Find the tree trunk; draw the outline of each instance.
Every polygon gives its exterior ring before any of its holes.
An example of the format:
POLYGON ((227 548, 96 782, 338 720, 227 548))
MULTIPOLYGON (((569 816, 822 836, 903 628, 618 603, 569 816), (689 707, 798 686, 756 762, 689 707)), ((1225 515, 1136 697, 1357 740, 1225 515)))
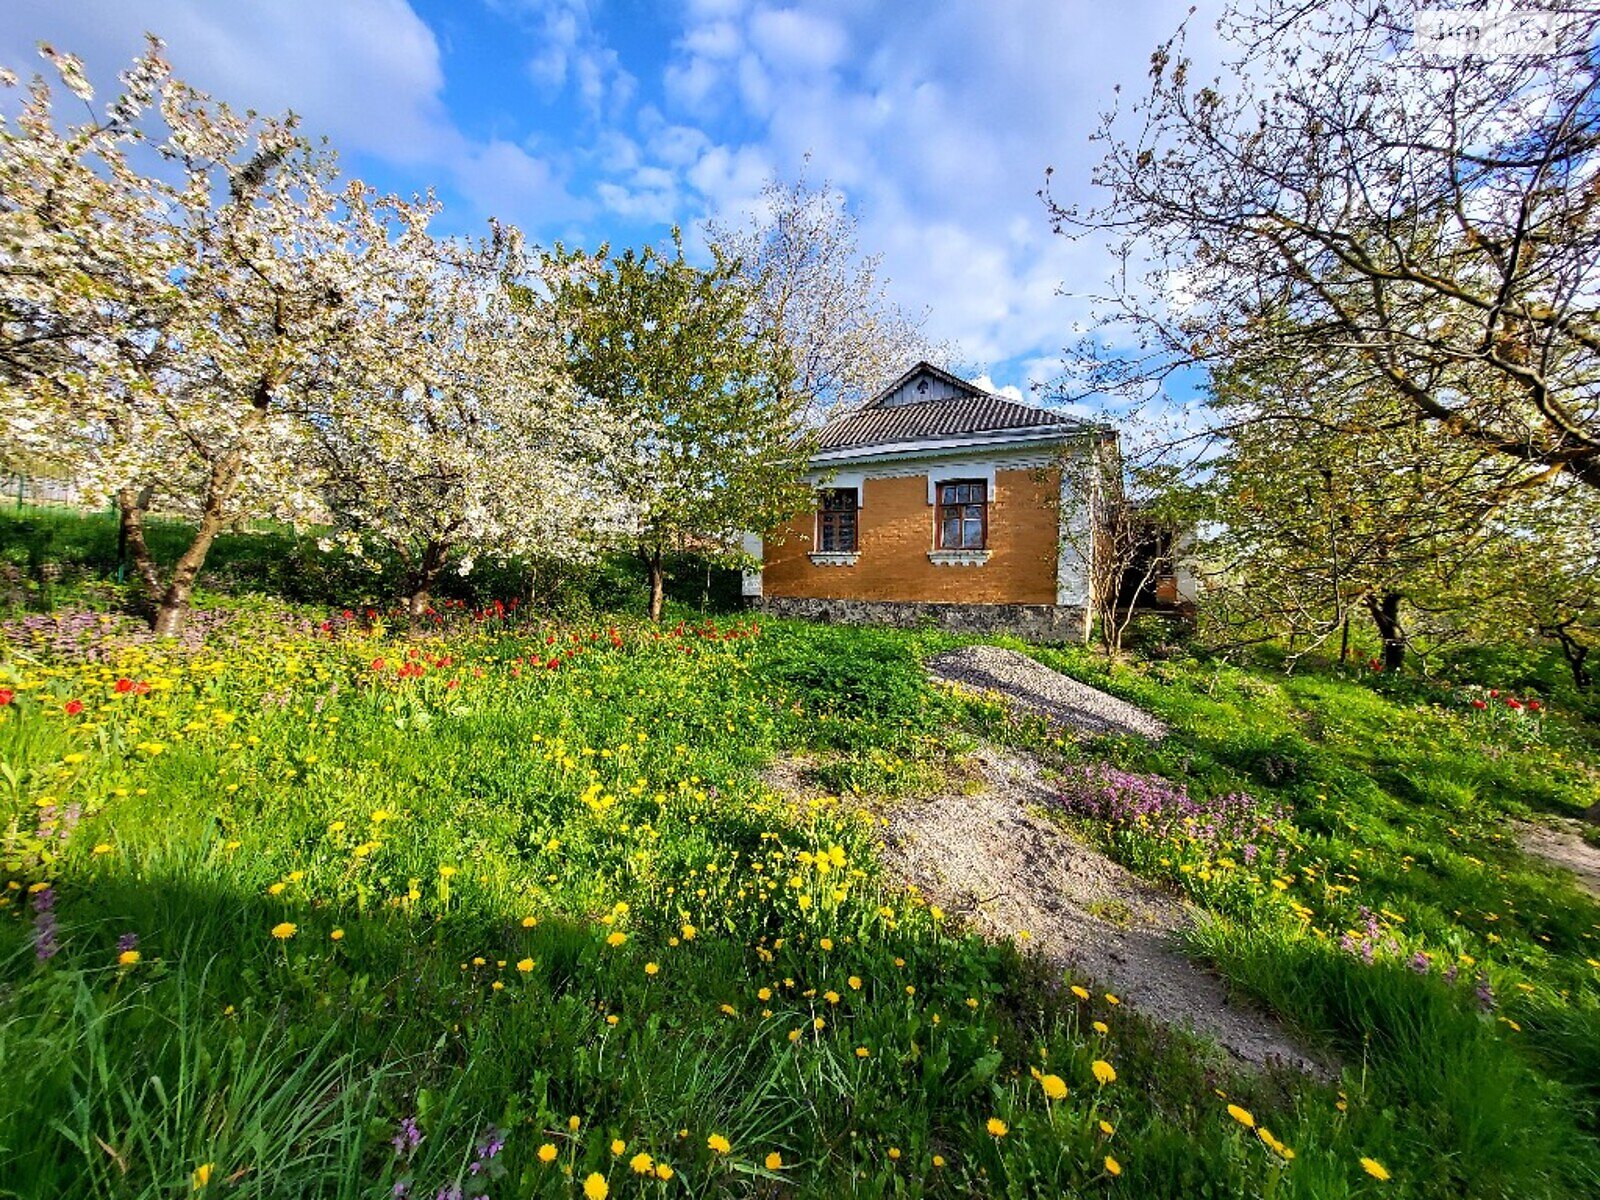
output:
POLYGON ((425 546, 421 559, 412 576, 407 601, 408 624, 411 632, 416 633, 421 629, 422 621, 431 606, 431 591, 444 565, 448 552, 448 546, 437 540, 432 540, 425 546))
POLYGON ((662 554, 659 547, 645 555, 649 581, 649 619, 656 624, 660 622, 664 605, 664 572, 662 564, 662 554))
POLYGON ((161 593, 159 572, 148 546, 144 529, 144 518, 152 498, 152 489, 127 486, 118 491, 119 522, 118 537, 119 570, 130 555, 135 574, 142 584, 147 597, 153 602, 161 593))
POLYGON ((226 507, 237 483, 242 463, 242 454, 235 450, 214 463, 207 486, 205 505, 194 538, 174 566, 168 585, 161 595, 153 624, 153 631, 159 637, 172 637, 180 633, 187 617, 195 583, 215 538, 225 525, 226 507))
POLYGON ((1346 611, 1341 622, 1341 637, 1339 655, 1339 662, 1342 666, 1347 662, 1349 651, 1350 619, 1348 611, 1346 611))
POLYGON ((1382 641, 1382 669, 1387 672, 1399 671, 1403 666, 1406 647, 1406 637, 1398 614, 1404 599, 1402 594, 1389 592, 1381 596, 1369 595, 1366 602, 1382 641))
POLYGON ((1561 648, 1571 671, 1575 687, 1580 691, 1586 691, 1591 687, 1593 680, 1592 673, 1588 667, 1587 662, 1590 648, 1576 640, 1564 629, 1557 629, 1552 632, 1561 648))

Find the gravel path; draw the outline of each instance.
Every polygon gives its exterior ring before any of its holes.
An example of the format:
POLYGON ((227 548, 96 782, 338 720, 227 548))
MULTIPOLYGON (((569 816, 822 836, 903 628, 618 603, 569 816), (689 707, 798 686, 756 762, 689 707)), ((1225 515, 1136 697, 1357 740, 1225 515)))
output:
POLYGON ((971 690, 996 693, 1011 707, 1040 715, 1054 723, 1099 735, 1132 735, 1159 742, 1168 732, 1163 722, 1141 708, 1054 671, 1020 653, 986 645, 973 645, 935 655, 925 664, 933 678, 971 690))

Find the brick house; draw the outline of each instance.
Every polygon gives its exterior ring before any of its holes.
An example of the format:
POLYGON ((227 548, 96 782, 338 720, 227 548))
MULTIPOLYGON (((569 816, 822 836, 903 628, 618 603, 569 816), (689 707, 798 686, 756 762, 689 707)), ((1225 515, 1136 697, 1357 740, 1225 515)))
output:
POLYGON ((992 394, 922 361, 864 406, 825 425, 807 475, 818 497, 815 507, 747 545, 763 564, 745 577, 745 595, 765 612, 821 619, 902 625, 929 623, 974 630, 1010 629, 1033 636, 1080 637, 1087 617, 1091 571, 1077 549, 1086 539, 1065 536, 1072 522, 1081 530, 1092 520, 1091 504, 1063 484, 1063 458, 1115 445, 1114 430, 992 394))

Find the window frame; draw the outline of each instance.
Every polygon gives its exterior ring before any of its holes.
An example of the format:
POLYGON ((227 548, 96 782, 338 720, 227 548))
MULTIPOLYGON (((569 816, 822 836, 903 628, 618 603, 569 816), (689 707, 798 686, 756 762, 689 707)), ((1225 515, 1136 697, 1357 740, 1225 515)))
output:
POLYGON ((989 509, 991 498, 987 478, 951 478, 937 481, 935 485, 936 508, 935 515, 935 545, 937 550, 947 552, 976 552, 989 550, 989 509), (976 488, 981 500, 961 499, 946 501, 946 488, 976 488), (975 519, 980 522, 980 542, 976 545, 965 544, 965 525, 975 519), (956 521, 958 526, 958 544, 952 545, 946 543, 945 536, 947 513, 953 514, 948 518, 956 521), (970 515, 970 510, 975 508, 979 511, 976 518, 970 515))
POLYGON ((818 503, 815 515, 815 547, 818 552, 829 554, 851 554, 859 552, 860 530, 860 489, 856 487, 830 487, 818 489, 818 503), (839 544, 839 532, 844 517, 848 517, 849 545, 839 544), (828 500, 839 497, 847 493, 853 498, 849 506, 830 507, 828 500), (828 537, 831 531, 836 544, 828 545, 828 537))

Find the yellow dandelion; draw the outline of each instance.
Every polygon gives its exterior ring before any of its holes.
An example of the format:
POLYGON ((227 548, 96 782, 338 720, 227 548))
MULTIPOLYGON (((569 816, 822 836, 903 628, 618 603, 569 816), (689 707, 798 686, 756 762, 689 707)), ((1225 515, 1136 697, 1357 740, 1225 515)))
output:
POLYGON ((691 924, 684 924, 681 928, 681 935, 684 941, 693 940, 697 934, 697 930, 695 926, 691 924))
POLYGON ((620 1156, 626 1151, 626 1143, 621 1139, 614 1139, 610 1145, 610 1150, 613 1156, 620 1156))
POLYGON ((652 1173, 655 1165, 650 1155, 644 1152, 638 1152, 629 1161, 630 1169, 635 1173, 641 1175, 648 1175, 652 1173))
POLYGON ((330 939, 334 941, 341 941, 345 936, 345 931, 341 928, 336 928, 330 932, 330 939))
POLYGON ((674 1175, 674 1169, 668 1164, 663 1162, 657 1164, 655 1170, 656 1177, 660 1180, 665 1181, 669 1181, 674 1175))
POLYGON ((135 949, 129 949, 120 953, 117 960, 120 966, 131 966, 137 964, 141 959, 141 953, 135 949))
POLYGON ((1080 1000, 1085 1001, 1090 1000, 1090 994, 1084 987, 1077 985, 1072 985, 1071 990, 1072 994, 1080 1000))
POLYGON ((530 958, 524 958, 518 961, 517 966, 518 971, 525 974, 532 972, 536 964, 534 960, 530 958))
POLYGON ((946 1161, 942 1155, 935 1154, 932 1159, 932 1165, 936 1168, 942 1168, 946 1165, 946 1161))
POLYGON ((855 1048, 855 1054, 858 1059, 865 1059, 870 1057, 870 1049, 864 1046, 855 1048))
POLYGON ((1255 1128, 1255 1119, 1249 1111, 1236 1104, 1227 1105, 1227 1113, 1237 1122, 1247 1128, 1255 1128))
POLYGON ((1040 1083, 1047 1098, 1052 1101, 1057 1101, 1066 1097, 1068 1093, 1068 1087, 1060 1076, 1053 1074, 1045 1074, 1040 1079, 1040 1083))
POLYGON ((583 1193, 587 1200, 605 1200, 609 1193, 609 1186, 605 1177, 597 1172, 586 1177, 583 1184, 583 1193))
POLYGON ((986 1126, 987 1132, 992 1136, 996 1138, 1004 1137, 1009 1131, 1009 1127, 1004 1121, 997 1117, 992 1117, 987 1120, 986 1126))
POLYGON ((271 929, 271 936, 280 941, 285 941, 294 937, 297 931, 297 924, 290 922, 281 922, 271 929))
POLYGON ((779 1152, 773 1151, 766 1155, 764 1161, 764 1165, 767 1170, 774 1171, 780 1170, 783 1165, 782 1159, 779 1152))
POLYGON ((199 1190, 204 1188, 208 1185, 214 1170, 213 1163, 201 1163, 192 1173, 191 1180, 193 1190, 199 1190))
POLYGON ((1390 1179, 1390 1172, 1378 1161, 1369 1157, 1363 1157, 1359 1160, 1362 1168, 1368 1175, 1380 1181, 1386 1181, 1390 1179))
POLYGON ((577 1115, 570 1115, 567 1122, 569 1130, 574 1132, 578 1131, 581 1125, 581 1118, 577 1115))
POLYGON ((1114 1157, 1107 1155, 1104 1160, 1104 1166, 1107 1173, 1113 1176, 1120 1176, 1122 1169, 1120 1164, 1114 1157))
POLYGON ((652 961, 645 964, 644 971, 648 976, 654 976, 659 973, 660 968, 658 964, 652 961))
POLYGON ((555 1160, 558 1155, 558 1150, 554 1144, 547 1142, 538 1147, 537 1156, 540 1162, 547 1164, 555 1160))
POLYGON ((1091 1069, 1096 1079, 1102 1086, 1115 1082, 1117 1078, 1117 1073, 1111 1064, 1104 1060, 1096 1060, 1091 1064, 1091 1069))
POLYGON ((714 1152, 718 1154, 728 1154, 731 1150, 731 1144, 725 1136, 714 1133, 707 1138, 707 1145, 714 1152))
POLYGON ((624 944, 627 939, 627 935, 620 931, 614 931, 606 937, 606 945, 613 947, 618 947, 624 944))

